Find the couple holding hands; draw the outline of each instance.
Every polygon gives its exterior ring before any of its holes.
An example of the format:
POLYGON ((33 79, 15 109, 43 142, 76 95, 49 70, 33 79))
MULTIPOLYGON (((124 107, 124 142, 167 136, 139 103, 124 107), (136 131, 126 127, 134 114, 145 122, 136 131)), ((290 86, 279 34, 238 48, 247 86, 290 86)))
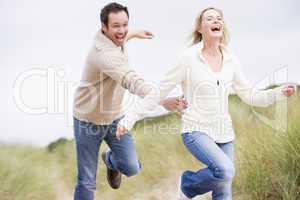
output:
POLYGON ((221 10, 211 7, 202 11, 196 19, 195 28, 192 34, 192 44, 180 57, 175 67, 168 72, 160 83, 158 88, 154 88, 128 66, 128 58, 125 47, 125 42, 133 38, 149 39, 153 37, 152 33, 145 31, 128 33, 128 25, 129 15, 127 7, 116 3, 109 3, 100 12, 101 27, 95 38, 94 43, 88 55, 80 84, 75 93, 74 106, 74 132, 76 144, 78 174, 74 197, 75 200, 93 200, 96 187, 96 179, 99 149, 103 139, 110 149, 100 155, 107 169, 107 179, 111 187, 115 189, 120 187, 122 175, 132 176, 138 173, 141 168, 131 133, 130 132, 135 122, 143 118, 145 114, 160 105, 171 111, 180 112, 182 122, 181 135, 184 145, 195 158, 207 166, 197 171, 184 171, 179 178, 178 200, 186 200, 211 191, 213 200, 232 200, 232 181, 235 173, 234 158, 234 132, 230 115, 228 111, 228 98, 231 87, 241 99, 249 105, 265 107, 291 96, 297 88, 289 84, 272 89, 264 90, 257 90, 250 85, 243 73, 242 67, 233 52, 227 48, 228 40, 228 33, 221 10), (139 107, 134 106, 127 110, 125 115, 121 114, 123 96, 126 89, 130 92, 141 97, 139 107), (184 97, 166 97, 178 84, 182 89, 184 97))

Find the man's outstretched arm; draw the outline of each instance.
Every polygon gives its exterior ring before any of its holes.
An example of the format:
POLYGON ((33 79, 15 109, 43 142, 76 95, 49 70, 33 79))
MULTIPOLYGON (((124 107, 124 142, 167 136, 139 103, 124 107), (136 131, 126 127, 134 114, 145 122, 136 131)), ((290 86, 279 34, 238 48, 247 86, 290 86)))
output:
POLYGON ((152 39, 154 37, 153 33, 149 32, 151 31, 141 30, 137 30, 139 31, 133 31, 128 33, 126 37, 126 42, 127 42, 132 39, 134 38, 141 39, 152 39))

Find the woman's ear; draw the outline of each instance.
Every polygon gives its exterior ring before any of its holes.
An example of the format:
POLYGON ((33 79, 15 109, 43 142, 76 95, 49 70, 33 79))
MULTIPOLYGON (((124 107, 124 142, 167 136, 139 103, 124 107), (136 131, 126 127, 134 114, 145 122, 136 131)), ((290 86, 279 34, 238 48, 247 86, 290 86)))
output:
POLYGON ((201 28, 199 27, 198 26, 197 32, 200 34, 202 34, 201 28))
POLYGON ((197 27, 197 32, 201 34, 202 34, 201 27, 201 25, 199 23, 197 27))

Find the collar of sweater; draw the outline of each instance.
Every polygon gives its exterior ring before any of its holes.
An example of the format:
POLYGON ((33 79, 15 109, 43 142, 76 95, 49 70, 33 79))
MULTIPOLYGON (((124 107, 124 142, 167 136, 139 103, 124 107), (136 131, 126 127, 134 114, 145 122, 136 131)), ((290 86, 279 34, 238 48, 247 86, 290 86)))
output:
MULTIPOLYGON (((231 60, 232 58, 232 56, 229 49, 225 46, 223 45, 219 46, 221 47, 221 49, 223 57, 223 62, 226 62, 231 60)), ((195 44, 194 47, 197 51, 199 56, 200 56, 200 58, 204 63, 205 61, 205 60, 203 56, 202 51, 204 47, 204 46, 203 42, 199 42, 195 44)))
POLYGON ((122 46, 118 46, 100 30, 99 30, 96 35, 94 41, 94 46, 99 50, 105 48, 114 48, 124 51, 124 45, 122 46))

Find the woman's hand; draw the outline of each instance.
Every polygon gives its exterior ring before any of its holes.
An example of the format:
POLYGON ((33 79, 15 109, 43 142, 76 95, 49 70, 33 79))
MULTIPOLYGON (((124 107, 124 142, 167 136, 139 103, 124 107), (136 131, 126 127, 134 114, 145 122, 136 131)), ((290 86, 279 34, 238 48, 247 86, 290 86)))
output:
POLYGON ((121 136, 125 134, 125 133, 129 131, 123 126, 119 124, 118 125, 116 133, 116 136, 119 141, 121 137, 121 136))
POLYGON ((183 114, 184 110, 188 107, 188 103, 186 99, 185 99, 183 95, 182 96, 176 97, 169 97, 164 99, 160 101, 160 105, 162 105, 165 109, 169 111, 174 112, 180 115, 183 114))
POLYGON ((153 33, 149 32, 151 31, 142 30, 138 30, 138 31, 129 32, 127 35, 126 41, 130 41, 129 40, 134 38, 143 39, 152 39, 154 37, 153 33))
POLYGON ((296 90, 296 86, 294 85, 287 85, 283 87, 282 92, 284 96, 288 97, 292 96, 295 92, 296 90))

